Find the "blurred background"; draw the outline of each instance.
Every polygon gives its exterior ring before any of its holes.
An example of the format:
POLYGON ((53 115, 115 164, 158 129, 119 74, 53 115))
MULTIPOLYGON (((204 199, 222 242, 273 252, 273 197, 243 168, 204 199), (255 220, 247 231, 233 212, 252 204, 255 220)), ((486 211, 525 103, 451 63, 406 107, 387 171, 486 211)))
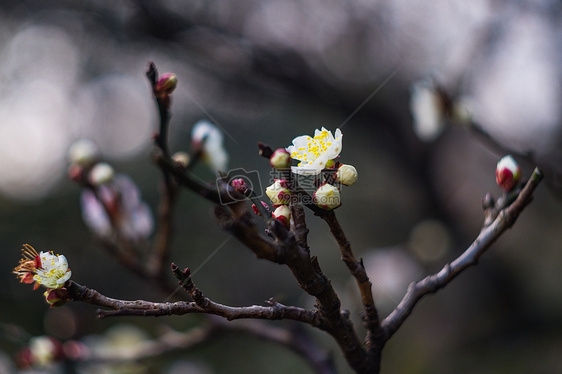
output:
MULTIPOLYGON (((494 176, 496 162, 509 151, 521 164, 525 178, 537 164, 548 174, 534 201, 511 230, 473 267, 436 295, 425 298, 384 350, 383 373, 557 373, 562 371, 562 280, 560 175, 561 155, 561 3, 552 0, 518 1, 335 1, 301 0, 177 1, 173 0, 85 1, 2 1, 0 6, 0 245, 3 260, 0 270, 1 371, 15 372, 14 356, 32 336, 49 335, 62 341, 104 339, 128 331, 154 338, 165 324, 182 331, 203 322, 200 317, 96 319, 96 308, 82 303, 49 310, 40 292, 19 283, 11 272, 18 263, 22 243, 67 255, 75 281, 115 298, 163 301, 170 296, 116 264, 99 246, 81 220, 79 188, 66 178, 68 147, 77 139, 90 138, 98 144, 105 160, 137 182, 144 200, 155 210, 159 196, 160 174, 150 160, 153 132, 157 130, 157 114, 145 73, 148 61, 154 61, 160 72, 175 72, 180 82, 173 99, 170 139, 172 151, 189 150, 191 126, 200 119, 212 119, 226 131, 225 144, 230 156, 229 167, 259 172, 263 186, 269 185, 269 165, 256 154, 258 140, 275 148, 289 146, 293 138, 323 126, 332 131, 340 127, 345 136, 340 160, 358 168, 359 182, 344 189, 337 215, 357 255, 364 257, 382 315, 388 314, 397 304, 409 283, 437 270, 461 253, 477 235, 483 221, 481 198, 488 192, 500 195, 494 176), (452 95, 468 102, 471 114, 490 138, 460 126, 447 126, 428 139, 415 132, 409 103, 412 83, 429 79, 438 82, 452 95)), ((287 269, 257 259, 234 239, 208 258, 229 236, 216 227, 211 204, 185 190, 177 208, 172 260, 182 267, 201 268, 193 280, 212 300, 231 305, 261 304, 272 296, 281 303, 312 307, 314 301, 298 288, 287 269)), ((228 334, 191 351, 176 353, 140 366, 83 368, 81 372, 191 373, 312 373, 306 363, 287 349, 243 335, 228 334)), ((310 247, 359 324, 357 295, 324 222, 309 214, 310 247)), ((333 352, 342 373, 350 372, 330 337, 320 332, 310 331, 319 345, 333 352)), ((214 180, 214 174, 201 166, 194 171, 203 179, 214 180)), ((61 367, 38 369, 38 372, 65 372, 61 367)))

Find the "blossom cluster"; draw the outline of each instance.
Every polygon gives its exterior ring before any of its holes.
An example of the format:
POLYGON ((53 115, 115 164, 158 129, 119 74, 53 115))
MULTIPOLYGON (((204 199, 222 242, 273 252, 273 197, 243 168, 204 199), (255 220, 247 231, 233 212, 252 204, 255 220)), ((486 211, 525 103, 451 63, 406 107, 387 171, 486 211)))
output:
POLYGON ((68 171, 70 178, 82 186, 81 199, 82 217, 85 223, 93 232, 101 237, 109 237, 114 233, 128 240, 136 241, 148 238, 154 230, 154 220, 149 206, 141 200, 140 192, 138 188, 128 176, 116 172, 110 164, 100 161, 100 152, 96 144, 86 139, 81 139, 74 143, 70 148, 68 153, 70 164, 68 171))
POLYGON ((290 223, 290 210, 287 205, 294 199, 299 202, 311 203, 324 210, 332 210, 342 205, 340 190, 342 185, 351 185, 355 183, 358 176, 356 168, 351 165, 343 164, 336 161, 342 149, 343 134, 340 129, 336 129, 335 134, 323 127, 319 130, 315 130, 314 136, 305 135, 296 137, 288 147, 275 150, 270 157, 270 164, 274 169, 278 177, 273 178, 273 182, 265 191, 275 209, 272 214, 273 218, 280 220, 287 228, 290 223), (291 166, 291 159, 295 159, 300 162, 295 166, 291 166), (311 201, 306 201, 307 197, 311 201))

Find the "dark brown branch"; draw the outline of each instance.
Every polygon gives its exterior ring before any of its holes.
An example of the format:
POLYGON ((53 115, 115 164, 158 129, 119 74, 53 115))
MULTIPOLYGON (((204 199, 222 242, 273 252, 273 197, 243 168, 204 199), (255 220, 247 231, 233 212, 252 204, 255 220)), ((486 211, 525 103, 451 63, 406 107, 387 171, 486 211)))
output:
POLYGON ((245 204, 238 203, 227 206, 217 205, 214 210, 215 216, 220 227, 229 232, 241 242, 244 244, 259 258, 265 259, 278 264, 284 264, 285 260, 281 256, 281 249, 279 245, 263 234, 259 232, 253 217, 254 213, 250 213, 245 204))
POLYGON ((508 207, 500 211, 496 219, 489 225, 483 228, 473 243, 456 259, 450 263, 445 265, 441 271, 435 274, 428 276, 420 281, 412 283, 409 287, 407 292, 398 306, 382 323, 382 327, 385 341, 389 339, 398 329, 410 314, 417 303, 421 298, 428 294, 434 293, 445 286, 467 268, 476 264, 478 260, 493 243, 508 229, 512 227, 519 215, 530 202, 534 191, 542 179, 542 172, 536 167, 531 177, 515 201, 508 207))
POLYGON ((160 122, 159 131, 155 138, 155 141, 157 145, 162 151, 165 156, 169 157, 169 150, 167 138, 169 123, 171 118, 170 107, 171 98, 167 95, 159 95, 157 91, 158 72, 154 63, 150 62, 147 70, 146 75, 151 85, 153 93, 159 113, 160 122))
POLYGON ((173 231, 173 211, 178 193, 177 187, 166 172, 164 176, 163 190, 161 193, 158 209, 158 229, 155 236, 152 250, 149 261, 150 267, 148 271, 156 277, 164 277, 169 261, 170 243, 173 231))
MULTIPOLYGON (((191 173, 175 163, 171 158, 165 156, 160 149, 155 149, 152 156, 154 161, 163 171, 167 172, 176 179, 177 183, 198 194, 204 198, 214 203, 219 204, 221 203, 221 198, 217 190, 216 186, 198 181, 191 173)), ((225 196, 225 202, 232 200, 225 196)))
POLYGON ((304 210, 301 204, 291 202, 289 206, 290 206, 292 219, 291 222, 291 231, 294 233, 297 245, 307 251, 309 250, 307 241, 309 230, 306 225, 305 216, 304 210))
POLYGON ((296 239, 295 234, 289 231, 280 223, 276 220, 271 220, 269 228, 279 240, 283 247, 287 265, 293 274, 299 285, 304 291, 316 298, 316 305, 323 323, 317 327, 328 332, 337 342, 350 366, 358 372, 373 372, 374 367, 370 357, 361 345, 347 311, 340 310, 341 303, 328 278, 322 273, 317 258, 311 256, 307 245, 296 239))
MULTIPOLYGON (((273 241, 259 232, 253 220, 253 215, 247 210, 247 204, 238 203, 215 207, 215 214, 220 225, 247 246, 257 257, 288 266, 301 288, 316 299, 316 304, 319 314, 319 323, 315 326, 330 333, 338 343, 351 366, 358 371, 372 370, 370 359, 357 338, 353 325, 346 313, 340 310, 341 303, 330 282, 322 272, 316 258, 311 256, 306 241, 305 226, 300 226, 299 240, 278 221, 274 219, 268 221, 268 228, 278 241, 273 241)), ((299 221, 301 225, 304 218, 302 208, 296 208, 300 215, 299 221)))
POLYGON ((118 316, 151 316, 156 317, 174 315, 182 315, 192 313, 206 313, 220 316, 228 320, 243 319, 286 319, 298 321, 315 326, 320 324, 317 312, 297 307, 287 306, 277 303, 270 306, 263 306, 233 307, 217 303, 205 298, 204 306, 199 305, 195 302, 180 301, 171 303, 160 303, 141 300, 129 301, 110 298, 94 290, 78 284, 70 280, 66 286, 73 300, 86 302, 95 305, 111 309, 111 310, 98 310, 99 317, 118 316))
POLYGON ((341 254, 341 258, 355 279, 360 292, 362 302, 364 311, 363 316, 364 323, 367 329, 367 338, 366 336, 367 349, 370 349, 371 344, 375 343, 376 339, 380 333, 380 322, 377 310, 375 304, 371 287, 372 286, 364 266, 362 260, 355 257, 352 251, 351 246, 333 211, 330 211, 322 217, 327 223, 332 234, 338 243, 341 254))

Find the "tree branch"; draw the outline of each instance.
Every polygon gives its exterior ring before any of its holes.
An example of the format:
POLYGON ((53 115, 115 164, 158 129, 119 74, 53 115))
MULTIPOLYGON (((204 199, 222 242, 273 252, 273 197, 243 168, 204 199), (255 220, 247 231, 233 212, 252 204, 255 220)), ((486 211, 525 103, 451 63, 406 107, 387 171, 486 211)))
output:
POLYGON ((274 302, 270 302, 271 306, 261 306, 233 307, 217 303, 205 297, 203 306, 193 302, 182 301, 162 303, 139 300, 131 301, 115 299, 105 296, 97 291, 78 284, 73 281, 68 281, 66 287, 70 293, 72 300, 80 301, 107 308, 112 310, 99 310, 98 315, 102 318, 110 316, 151 316, 156 317, 174 315, 182 315, 192 313, 205 313, 217 315, 229 320, 233 320, 246 318, 251 319, 286 319, 298 321, 315 326, 321 324, 317 312, 297 307, 287 306, 274 302))
POLYGON ((398 329, 410 314, 417 303, 424 296, 435 292, 444 287, 462 272, 471 266, 476 264, 478 260, 485 252, 507 229, 511 228, 524 208, 531 202, 533 193, 543 178, 541 171, 536 167, 531 177, 517 198, 511 205, 500 211, 497 217, 490 225, 483 227, 478 236, 470 246, 455 260, 447 264, 438 272, 410 285, 406 294, 395 310, 381 322, 385 341, 389 339, 398 329))
POLYGON ((152 251, 148 262, 149 266, 148 271, 156 277, 165 277, 166 271, 169 261, 169 255, 171 238, 173 231, 173 211, 178 193, 179 192, 176 185, 171 179, 167 173, 164 173, 164 183, 162 183, 163 192, 162 190, 158 210, 158 229, 155 236, 152 251))
POLYGON ((375 343, 380 333, 380 322, 371 287, 372 286, 362 260, 355 257, 352 251, 351 246, 333 211, 328 211, 330 212, 322 216, 328 225, 331 232, 339 245, 341 254, 341 258, 355 279, 360 292, 364 312, 363 317, 364 324, 367 329, 366 346, 369 351, 371 345, 375 343))

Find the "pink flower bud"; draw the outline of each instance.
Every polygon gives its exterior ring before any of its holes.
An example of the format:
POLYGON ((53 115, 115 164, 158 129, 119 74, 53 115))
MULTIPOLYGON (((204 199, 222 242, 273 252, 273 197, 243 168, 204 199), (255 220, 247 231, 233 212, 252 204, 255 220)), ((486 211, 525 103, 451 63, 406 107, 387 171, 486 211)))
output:
POLYGON ((288 204, 290 201, 291 194, 287 186, 287 180, 275 180, 274 184, 266 188, 266 194, 271 200, 274 206, 288 204))
POLYGON ((172 93, 176 87, 178 81, 174 73, 164 73, 159 79, 155 86, 155 90, 158 95, 168 95, 172 93))
POLYGON ((248 186, 243 178, 238 178, 230 181, 230 185, 237 191, 243 194, 247 191, 248 187, 248 186))
POLYGON ((78 183, 82 183, 84 176, 84 169, 83 167, 76 164, 70 164, 67 170, 67 174, 69 178, 73 181, 78 183))
POLYGON ((18 351, 15 358, 15 360, 18 367, 18 368, 23 369, 28 369, 34 366, 34 360, 33 355, 30 348, 29 347, 25 347, 18 351))
POLYGON ((278 148, 280 149, 275 150, 270 158, 270 165, 275 168, 280 169, 286 169, 290 168, 291 164, 291 159, 290 154, 287 150, 283 148, 278 148))
POLYGON ((70 294, 66 288, 60 288, 56 289, 49 289, 44 293, 47 303, 52 307, 58 307, 63 305, 70 300, 70 294))
POLYGON ((327 183, 324 183, 317 189, 313 195, 313 199, 317 206, 323 209, 330 210, 334 209, 341 206, 341 200, 340 193, 339 189, 332 185, 327 183))
POLYGON ((521 177, 521 171, 519 166, 515 160, 511 155, 504 156, 498 163, 496 170, 496 182, 504 191, 508 192, 512 190, 518 183, 521 177))
MULTIPOLYGON (((260 215, 261 215, 260 211, 259 210, 254 203, 253 205, 252 203, 252 208, 255 214, 260 215)), ((269 212, 270 210, 269 206, 265 203, 266 202, 261 201, 262 206, 266 209, 265 210, 269 212)))
POLYGON ((67 340, 63 345, 63 349, 64 357, 73 360, 78 360, 82 358, 90 353, 90 351, 87 345, 79 341, 75 340, 67 340))
POLYGON ((281 205, 272 213, 272 217, 280 221, 287 228, 291 227, 290 226, 290 222, 291 214, 290 208, 286 205, 281 205))

